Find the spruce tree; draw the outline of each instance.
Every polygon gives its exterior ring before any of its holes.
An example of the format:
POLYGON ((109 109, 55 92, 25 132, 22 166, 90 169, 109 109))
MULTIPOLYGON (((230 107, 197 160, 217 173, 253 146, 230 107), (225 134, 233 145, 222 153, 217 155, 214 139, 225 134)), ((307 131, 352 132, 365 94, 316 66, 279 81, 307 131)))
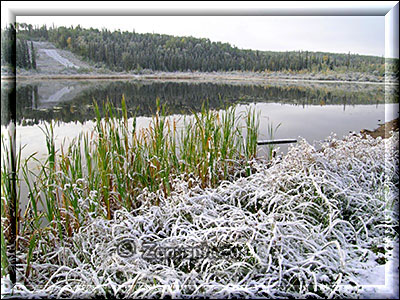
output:
POLYGON ((31 64, 32 68, 36 70, 36 54, 34 48, 32 40, 31 43, 31 64))

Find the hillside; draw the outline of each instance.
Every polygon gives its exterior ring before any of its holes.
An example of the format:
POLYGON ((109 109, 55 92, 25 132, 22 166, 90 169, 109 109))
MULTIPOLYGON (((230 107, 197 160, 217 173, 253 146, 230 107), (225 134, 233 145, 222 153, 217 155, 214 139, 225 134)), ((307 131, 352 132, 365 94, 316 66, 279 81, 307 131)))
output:
POLYGON ((145 69, 150 69, 154 71, 199 71, 203 72, 240 70, 241 71, 283 71, 287 70, 315 72, 332 70, 343 71, 376 72, 376 75, 382 75, 384 62, 382 57, 367 56, 354 54, 337 54, 333 53, 301 51, 281 52, 263 51, 240 49, 232 46, 228 43, 214 42, 204 38, 185 37, 157 34, 114 31, 82 28, 80 26, 67 28, 63 27, 48 28, 44 26, 40 28, 25 24, 18 24, 17 29, 17 37, 21 39, 46 41, 54 43, 59 49, 67 49, 89 61, 95 63, 97 67, 106 67, 115 71, 125 71, 145 69))
MULTIPOLYGON (((192 76, 196 73, 209 74, 221 73, 226 77, 235 77, 238 73, 242 77, 257 77, 277 79, 362 81, 385 82, 398 72, 398 59, 390 63, 382 57, 366 56, 354 54, 342 54, 304 51, 280 52, 249 50, 239 49, 227 43, 213 42, 207 39, 154 34, 141 34, 133 32, 126 32, 91 29, 84 29, 80 27, 38 28, 25 24, 18 24, 17 29, 17 40, 16 47, 18 75, 24 76, 71 75, 103 76, 105 74, 116 76, 131 76, 137 74, 184 73, 182 77, 192 76)), ((11 62, 10 47, 4 40, 12 29, 2 30, 2 66, 11 62)), ((2 75, 6 72, 2 68, 2 75)))

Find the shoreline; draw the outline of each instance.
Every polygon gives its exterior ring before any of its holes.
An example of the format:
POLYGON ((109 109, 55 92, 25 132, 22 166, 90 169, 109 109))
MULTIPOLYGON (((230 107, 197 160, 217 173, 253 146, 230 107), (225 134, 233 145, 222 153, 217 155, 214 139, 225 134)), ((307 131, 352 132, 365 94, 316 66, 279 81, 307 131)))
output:
POLYGON ((399 117, 394 119, 383 124, 380 124, 379 127, 374 130, 371 130, 363 129, 359 132, 362 134, 363 138, 366 138, 366 134, 374 138, 380 137, 383 139, 391 137, 390 131, 399 131, 399 117))
POLYGON ((101 74, 96 72, 92 73, 78 74, 58 74, 40 73, 28 74, 23 72, 21 75, 16 76, 4 74, 0 79, 10 81, 14 80, 21 81, 68 80, 138 80, 191 81, 205 82, 216 81, 224 81, 256 83, 283 82, 295 82, 324 83, 370 84, 379 85, 398 85, 398 81, 391 77, 387 78, 382 78, 373 76, 358 74, 316 74, 312 73, 302 74, 273 73, 237 72, 157 72, 144 74, 122 73, 107 73, 101 74))

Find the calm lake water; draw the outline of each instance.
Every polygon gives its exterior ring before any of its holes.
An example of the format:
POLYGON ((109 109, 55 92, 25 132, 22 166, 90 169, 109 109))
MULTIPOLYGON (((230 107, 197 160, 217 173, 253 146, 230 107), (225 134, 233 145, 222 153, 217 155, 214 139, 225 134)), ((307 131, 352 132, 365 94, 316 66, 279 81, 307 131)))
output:
MULTIPOLYGON (((150 125, 152 113, 156 111, 156 99, 159 98, 161 104, 165 104, 168 112, 172 118, 183 119, 181 115, 188 116, 194 111, 199 111, 206 100, 210 108, 219 110, 231 105, 237 104, 237 113, 245 112, 252 105, 260 112, 260 139, 269 139, 268 126, 279 127, 273 138, 304 138, 311 143, 325 139, 332 133, 336 133, 339 138, 353 131, 358 132, 362 129, 374 129, 380 124, 398 117, 398 104, 392 94, 385 92, 385 86, 374 84, 315 83, 299 84, 279 82, 264 85, 178 82, 104 81, 45 81, 34 83, 17 83, 16 95, 17 129, 17 145, 23 145, 22 157, 27 157, 37 151, 36 159, 44 159, 46 151, 46 143, 44 135, 40 128, 44 122, 57 121, 54 128, 56 147, 67 144, 82 131, 91 130, 94 126, 93 102, 97 102, 101 108, 103 101, 107 99, 119 108, 123 94, 131 116, 136 115, 137 127, 144 127, 150 125)), ((9 121, 8 117, 7 94, 11 92, 6 82, 2 84, 1 111, 2 130, 9 121)), ((27 204, 27 186, 21 185, 21 205, 27 204)), ((263 156, 267 151, 267 146, 259 146, 259 155, 263 156)), ((279 148, 281 152, 286 152, 289 146, 282 144, 279 148)), ((31 163, 31 169, 36 166, 31 163)))
MULTIPOLYGON (((390 103, 397 100, 386 92, 385 102, 385 86, 376 84, 332 83, 300 83, 278 82, 259 85, 226 83, 210 83, 143 81, 112 81, 108 80, 86 81, 65 81, 55 80, 30 83, 18 82, 16 91, 17 101, 17 139, 26 146, 25 153, 44 150, 44 137, 37 125, 45 121, 58 120, 55 132, 59 141, 76 136, 80 131, 90 129, 95 117, 93 106, 94 101, 101 105, 107 99, 119 108, 124 94, 130 115, 138 116, 138 124, 148 125, 151 116, 156 110, 156 98, 160 99, 160 103, 166 105, 168 114, 177 116, 190 115, 192 111, 199 111, 206 100, 211 109, 221 109, 234 104, 238 104, 238 112, 246 110, 249 105, 255 105, 261 114, 260 131, 262 139, 270 138, 267 133, 268 124, 275 126, 280 125, 273 138, 304 138, 311 143, 325 138, 334 132, 340 137, 352 131, 358 132, 362 129, 374 129, 380 124, 398 116, 398 104, 390 103)), ((2 85, 2 125, 8 124, 7 114, 3 113, 8 108, 4 99, 7 92, 7 84, 2 85)), ((287 147, 281 147, 284 151, 287 147)))

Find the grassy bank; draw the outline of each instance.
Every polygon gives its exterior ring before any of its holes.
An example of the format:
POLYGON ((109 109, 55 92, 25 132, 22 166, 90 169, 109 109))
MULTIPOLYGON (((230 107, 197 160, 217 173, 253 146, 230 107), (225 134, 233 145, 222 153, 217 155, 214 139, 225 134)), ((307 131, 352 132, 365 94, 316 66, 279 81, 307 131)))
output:
MULTIPOLYGON (((157 104, 158 108, 148 128, 136 129, 135 118, 132 127, 128 126, 128 114, 124 97, 119 111, 109 103, 104 104, 102 117, 99 107, 95 106, 97 116, 95 129, 91 132, 81 134, 67 146, 56 150, 52 123, 43 125, 43 133, 46 137, 47 156, 45 160, 39 162, 34 153, 24 161, 18 160, 17 169, 20 176, 18 187, 26 184, 28 192, 28 204, 19 215, 19 245, 22 250, 28 248, 30 253, 38 247, 40 240, 47 239, 50 232, 58 237, 61 241, 78 231, 89 215, 111 219, 117 209, 126 209, 132 211, 144 205, 159 205, 159 199, 149 203, 141 198, 146 193, 160 193, 167 198, 174 190, 174 181, 180 179, 199 183, 202 188, 217 186, 220 181, 251 175, 251 161, 256 157, 258 129, 258 118, 255 110, 248 110, 246 115, 237 115, 234 107, 227 108, 224 112, 213 111, 204 106, 202 110, 184 121, 183 128, 177 128, 177 120, 167 118, 165 108, 157 104), (79 201, 83 199, 87 199, 85 206, 79 201), (37 168, 28 167, 32 162, 37 168)), ((10 189, 8 144, 2 140, 4 159, 2 165, 2 225, 5 229, 3 237, 2 250, 5 254, 5 242, 8 238, 10 189)), ((5 257, 1 272, 5 274, 7 263, 5 257)), ((31 259, 28 254, 27 261, 28 265, 31 259)), ((28 266, 25 274, 30 274, 28 266)), ((19 193, 18 202, 22 201, 19 193)))
MULTIPOLYGON (((255 110, 238 117, 232 107, 221 114, 205 108, 186 121, 184 129, 178 130, 175 123, 165 117, 163 108, 159 107, 149 128, 140 130, 128 126, 127 112, 123 100, 120 112, 107 104, 105 119, 98 113, 95 131, 78 137, 65 152, 55 149, 52 125, 44 128, 47 139, 48 156, 34 175, 23 161, 20 166, 21 179, 29 183, 29 204, 26 211, 21 212, 17 256, 18 283, 13 292, 23 296, 34 295, 65 297, 188 297, 209 296, 222 298, 233 297, 358 297, 360 284, 359 277, 386 260, 387 240, 398 240, 398 133, 385 140, 351 135, 342 141, 331 136, 318 152, 304 140, 290 150, 282 160, 255 160, 258 122, 255 110), (147 243, 156 244, 158 248, 206 249, 207 255, 189 258, 181 256, 146 258, 143 252, 147 243), (124 257, 117 251, 124 238, 134 241, 136 252, 124 257), (348 290, 341 289, 342 284, 351 286, 348 290), (239 126, 241 116, 246 128, 239 126), (247 133, 244 139, 242 129, 247 133)), ((2 178, 2 208, 7 207, 7 181, 2 178)), ((2 212, 2 225, 7 233, 7 209, 2 212)), ((4 273, 4 290, 8 289, 7 277, 4 273)), ((5 179, 8 172, 2 169, 5 179)))

